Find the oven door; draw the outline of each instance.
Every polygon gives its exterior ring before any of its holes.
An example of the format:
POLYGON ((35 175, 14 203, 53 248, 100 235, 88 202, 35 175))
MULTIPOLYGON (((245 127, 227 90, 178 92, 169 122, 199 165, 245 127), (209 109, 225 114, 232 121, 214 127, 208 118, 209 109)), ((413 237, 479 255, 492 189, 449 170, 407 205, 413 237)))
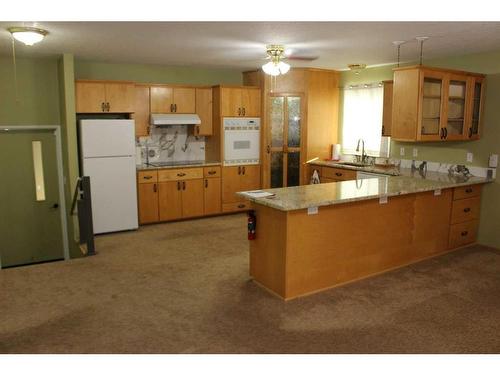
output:
POLYGON ((260 142, 260 130, 251 129, 241 130, 243 129, 234 130, 226 129, 224 133, 224 164, 227 165, 255 164, 259 164, 260 142))

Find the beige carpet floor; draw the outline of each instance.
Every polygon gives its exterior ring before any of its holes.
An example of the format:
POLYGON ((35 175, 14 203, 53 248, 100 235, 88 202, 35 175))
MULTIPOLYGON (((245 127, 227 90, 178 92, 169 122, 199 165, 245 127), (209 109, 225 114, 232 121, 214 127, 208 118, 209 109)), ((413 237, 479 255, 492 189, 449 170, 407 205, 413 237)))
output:
POLYGON ((0 352, 5 353, 472 353, 500 353, 500 251, 478 246, 471 247, 375 277, 286 303, 270 295, 249 280, 245 215, 234 215, 213 218, 147 226, 137 231, 97 237, 98 256, 11 269, 0 270, 0 352))

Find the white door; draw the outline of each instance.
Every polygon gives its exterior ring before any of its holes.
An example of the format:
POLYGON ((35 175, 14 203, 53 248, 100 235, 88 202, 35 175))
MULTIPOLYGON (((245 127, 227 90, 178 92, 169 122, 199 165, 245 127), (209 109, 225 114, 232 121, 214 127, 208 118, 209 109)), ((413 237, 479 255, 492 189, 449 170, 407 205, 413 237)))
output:
POLYGON ((135 139, 134 120, 82 120, 80 123, 80 132, 81 152, 82 158, 112 156, 124 156, 135 155, 135 139))
POLYGON ((138 229, 137 197, 136 184, 135 157, 110 157, 108 158, 92 158, 84 159, 83 168, 84 175, 90 176, 94 234, 134 229, 138 229))

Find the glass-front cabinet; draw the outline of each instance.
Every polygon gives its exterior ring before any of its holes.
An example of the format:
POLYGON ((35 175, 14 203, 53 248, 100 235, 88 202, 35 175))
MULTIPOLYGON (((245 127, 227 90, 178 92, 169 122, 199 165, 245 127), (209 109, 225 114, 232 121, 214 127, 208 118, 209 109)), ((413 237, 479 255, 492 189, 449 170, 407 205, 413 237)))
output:
POLYGON ((437 140, 442 139, 443 131, 443 120, 445 81, 445 75, 440 72, 430 72, 424 71, 422 79, 422 101, 420 135, 420 139, 425 140, 437 140))
POLYGON ((479 139, 480 133, 480 128, 482 109, 483 105, 484 83, 484 78, 480 77, 471 77, 470 80, 471 93, 470 108, 468 119, 469 119, 468 123, 469 127, 467 130, 467 139, 479 139))
POLYGON ((455 75, 450 75, 447 80, 448 85, 447 96, 447 102, 446 121, 443 135, 446 140, 460 140, 464 138, 466 131, 467 99, 467 92, 471 89, 468 86, 468 77, 455 75))
POLYGON ((301 124, 302 116, 302 96, 272 94, 269 98, 269 122, 267 138, 270 142, 267 146, 267 152, 270 153, 270 187, 273 188, 289 186, 296 186, 300 184, 301 167, 301 156, 302 128, 301 124))

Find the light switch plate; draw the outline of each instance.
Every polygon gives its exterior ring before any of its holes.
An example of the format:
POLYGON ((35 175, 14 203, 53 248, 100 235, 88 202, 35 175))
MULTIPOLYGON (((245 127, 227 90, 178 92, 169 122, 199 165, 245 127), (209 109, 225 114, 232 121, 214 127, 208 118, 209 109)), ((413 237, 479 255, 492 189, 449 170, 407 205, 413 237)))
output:
POLYGON ((400 147, 400 156, 404 156, 405 154, 405 148, 404 147, 400 147))
POLYGON ((434 195, 437 196, 441 195, 441 189, 435 189, 434 191, 434 195))
POLYGON ((316 206, 314 207, 308 207, 308 215, 311 215, 318 214, 318 207, 316 206))
POLYGON ((489 167, 492 168, 497 168, 498 164, 498 154, 491 154, 489 158, 489 167))
POLYGON ((386 196, 381 196, 379 199, 379 204, 386 204, 388 201, 388 197, 386 196))
POLYGON ((418 149, 417 148, 413 148, 413 157, 418 157, 418 149))
POLYGON ((466 161, 468 162, 472 162, 473 160, 473 153, 471 152, 467 152, 466 161))

